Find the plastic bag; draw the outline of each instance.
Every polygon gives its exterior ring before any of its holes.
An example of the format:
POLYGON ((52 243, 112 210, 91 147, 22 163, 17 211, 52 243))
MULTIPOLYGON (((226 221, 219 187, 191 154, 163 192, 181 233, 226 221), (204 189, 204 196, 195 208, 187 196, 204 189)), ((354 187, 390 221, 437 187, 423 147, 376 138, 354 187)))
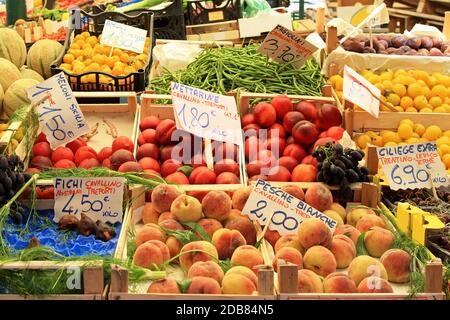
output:
POLYGON ((271 12, 272 9, 266 0, 244 0, 245 8, 243 14, 244 18, 250 18, 255 16, 259 14, 260 13, 266 13, 271 12))
POLYGON ((169 43, 162 45, 156 45, 153 50, 154 59, 158 62, 157 73, 161 74, 165 68, 166 69, 172 72, 183 69, 185 69, 188 64, 192 62, 195 58, 203 49, 198 46, 193 44, 175 43, 169 43))

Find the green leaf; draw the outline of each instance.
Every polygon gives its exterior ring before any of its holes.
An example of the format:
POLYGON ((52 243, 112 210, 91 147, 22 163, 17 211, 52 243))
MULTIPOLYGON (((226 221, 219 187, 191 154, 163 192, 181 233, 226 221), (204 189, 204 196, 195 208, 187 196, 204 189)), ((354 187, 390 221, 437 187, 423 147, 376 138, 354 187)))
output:
POLYGON ((365 232, 364 232, 362 233, 361 233, 357 240, 357 244, 356 246, 357 256, 364 255, 369 255, 369 254, 365 246, 364 240, 365 236, 365 232))
POLYGON ((211 238, 210 237, 206 232, 198 223, 192 222, 186 222, 182 224, 190 228, 199 234, 203 240, 210 242, 211 242, 211 238))
POLYGON ((179 168, 175 171, 177 172, 181 172, 180 171, 184 174, 189 178, 190 175, 193 170, 193 167, 189 166, 183 166, 179 168))
POLYGON ((229 259, 225 260, 218 260, 218 262, 217 262, 221 268, 223 270, 224 274, 230 269, 231 269, 232 265, 231 264, 231 260, 229 259))
POLYGON ((348 236, 347 237, 351 238, 351 233, 350 232, 346 232, 342 235, 348 236))
POLYGON ((177 283, 182 293, 186 293, 192 281, 192 279, 186 279, 184 280, 177 280, 177 283))
POLYGON ((190 230, 173 230, 160 226, 160 227, 166 234, 170 236, 174 236, 182 245, 195 241, 197 241, 197 238, 194 233, 190 230))

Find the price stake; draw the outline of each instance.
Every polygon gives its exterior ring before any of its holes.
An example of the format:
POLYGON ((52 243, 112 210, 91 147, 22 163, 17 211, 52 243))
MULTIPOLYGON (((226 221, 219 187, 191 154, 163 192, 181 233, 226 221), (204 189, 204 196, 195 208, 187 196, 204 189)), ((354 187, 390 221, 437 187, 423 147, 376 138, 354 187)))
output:
POLYGON ((295 234, 299 226, 305 219, 315 217, 323 221, 330 229, 333 233, 336 227, 337 222, 311 206, 278 188, 272 186, 267 182, 260 179, 256 183, 241 213, 248 215, 252 221, 256 221, 262 225, 269 224, 269 230, 277 231, 282 235, 295 234), (269 217, 272 217, 269 223, 269 217))
POLYGON ((95 221, 99 220, 112 223, 122 222, 123 216, 123 195, 125 182, 125 178, 111 177, 100 177, 98 178, 56 178, 54 181, 55 194, 54 217, 54 221, 58 222, 64 214, 74 215, 80 218, 82 212, 95 221))
POLYGON ((378 157, 387 180, 391 189, 395 190, 402 189, 429 188, 449 185, 449 181, 443 163, 441 162, 436 143, 434 142, 424 142, 426 143, 411 144, 388 147, 381 147, 377 148, 378 157))
POLYGON ((344 99, 349 101, 359 106, 373 116, 373 117, 378 118, 379 116, 380 102, 381 91, 360 75, 355 71, 346 65, 344 68, 343 89, 343 95, 344 99))
POLYGON ((288 29, 278 24, 266 37, 258 50, 259 52, 280 63, 287 63, 294 60, 293 65, 297 68, 302 67, 306 61, 311 55, 319 49, 304 39, 288 29))
POLYGON ((42 101, 37 107, 37 112, 39 115, 39 121, 43 131, 46 135, 51 147, 54 148, 65 144, 89 132, 89 128, 85 120, 77 101, 74 96, 68 82, 63 73, 60 73, 33 87, 27 90, 28 97, 33 104, 38 101, 42 101))
POLYGON ((243 145, 242 136, 242 130, 235 99, 231 96, 226 96, 202 90, 173 82, 171 84, 171 91, 174 110, 174 114, 177 128, 186 131, 202 138, 233 143, 239 145, 243 145))
POLYGON ((147 31, 143 29, 138 28, 115 22, 110 20, 105 20, 100 43, 106 45, 123 49, 135 52, 140 54, 144 51, 145 43, 147 35, 147 31))

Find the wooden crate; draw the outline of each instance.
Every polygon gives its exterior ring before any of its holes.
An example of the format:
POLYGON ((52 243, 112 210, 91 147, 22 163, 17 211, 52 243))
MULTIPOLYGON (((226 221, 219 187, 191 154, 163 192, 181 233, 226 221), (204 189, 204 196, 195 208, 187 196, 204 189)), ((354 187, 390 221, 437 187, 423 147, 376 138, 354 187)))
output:
POLYGON ((213 23, 204 24, 198 25, 190 25, 186 26, 187 40, 202 41, 231 41, 234 43, 241 43, 238 21, 233 19, 232 21, 213 23))
MULTIPOLYGON (((255 295, 239 295, 211 294, 206 295, 200 294, 159 294, 137 293, 130 292, 129 285, 128 270, 124 268, 113 264, 111 272, 111 282, 108 297, 109 300, 276 300, 274 288, 273 268, 268 265, 261 266, 258 272, 258 293, 255 295)), ((124 224, 127 228, 139 227, 141 225, 142 209, 145 203, 145 198, 143 190, 139 185, 131 189, 133 201, 132 210, 130 215, 128 215, 127 220, 124 224)), ((127 260, 126 238, 122 238, 115 257, 118 259, 127 260)), ((224 190, 220 185, 203 187, 203 191, 218 190, 229 191, 229 189, 224 190)), ((128 234, 126 229, 124 229, 124 235, 128 234)))
MULTIPOLYGON (((170 100, 172 99, 171 95, 145 94, 141 94, 141 103, 139 117, 143 118, 147 116, 155 116, 162 120, 167 119, 174 119, 174 115, 173 106, 170 104, 162 104, 158 103, 158 100, 170 100)), ((244 166, 243 149, 238 147, 238 153, 237 157, 240 173, 239 172, 240 184, 220 185, 222 189, 220 190, 233 190, 243 185, 246 185, 246 176, 244 166)), ((218 185, 213 184, 211 185, 186 185, 182 188, 187 191, 192 191, 211 190, 218 185)), ((212 169, 214 165, 212 161, 212 150, 206 147, 206 142, 204 151, 205 157, 208 167, 212 169)))

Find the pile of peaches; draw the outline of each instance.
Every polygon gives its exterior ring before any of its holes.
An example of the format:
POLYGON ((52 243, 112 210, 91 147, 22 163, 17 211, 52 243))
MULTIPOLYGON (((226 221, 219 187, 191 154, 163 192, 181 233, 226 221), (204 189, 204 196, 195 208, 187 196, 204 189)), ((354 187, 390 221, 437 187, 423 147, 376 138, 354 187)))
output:
POLYGON ((261 178, 269 181, 316 182, 317 170, 317 161, 312 155, 314 148, 329 142, 336 142, 341 139, 344 131, 340 126, 342 122, 342 116, 337 106, 327 103, 316 103, 309 101, 296 102, 284 95, 278 95, 269 102, 260 102, 253 107, 252 112, 241 117, 245 140, 246 172, 251 181, 261 178))

